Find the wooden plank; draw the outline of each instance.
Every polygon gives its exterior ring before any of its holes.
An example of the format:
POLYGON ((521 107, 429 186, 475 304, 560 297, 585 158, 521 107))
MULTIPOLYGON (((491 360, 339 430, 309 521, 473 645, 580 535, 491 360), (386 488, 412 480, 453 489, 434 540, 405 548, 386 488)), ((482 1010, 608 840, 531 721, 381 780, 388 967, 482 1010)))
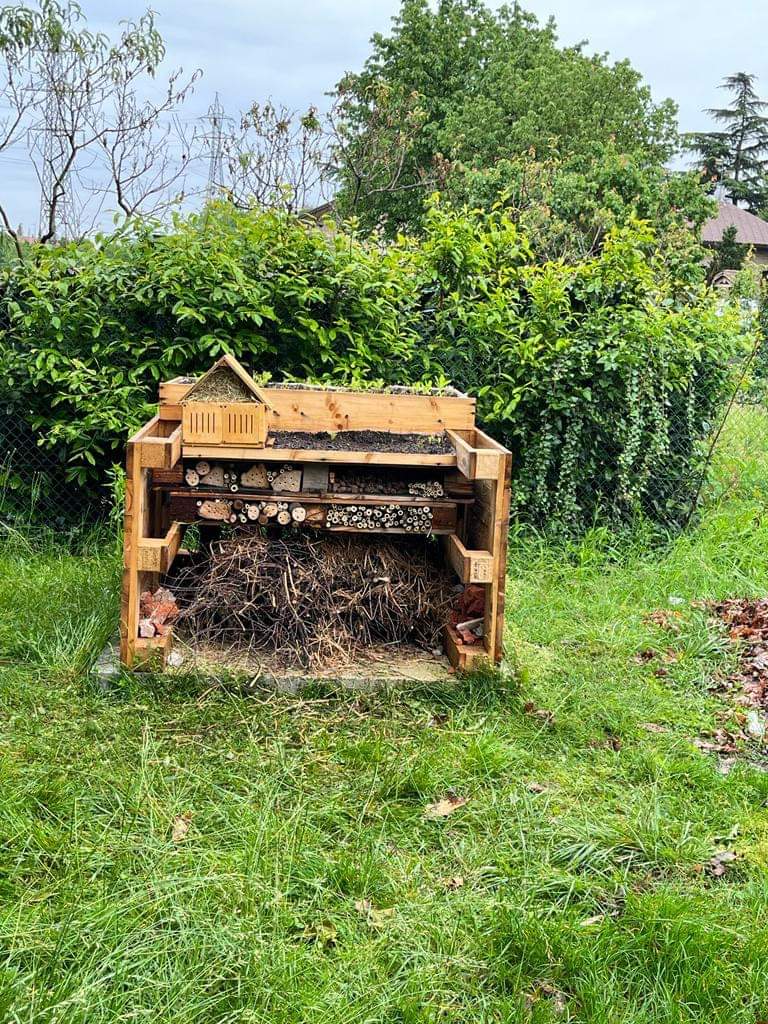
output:
POLYGON ((462 582, 467 584, 472 583, 490 583, 493 577, 494 563, 494 556, 490 551, 467 549, 455 533, 446 538, 444 546, 447 561, 462 582))
POLYGON ((502 472, 498 481, 494 545, 494 572, 496 593, 495 600, 495 625, 493 646, 489 648, 496 663, 500 661, 503 654, 505 598, 506 592, 507 552, 509 529, 509 519, 511 495, 511 476, 512 456, 508 453, 503 459, 502 472))
POLYGON ((126 484, 124 526, 124 549, 120 620, 120 658, 123 665, 130 668, 134 664, 138 636, 139 602, 142 589, 155 587, 159 582, 159 575, 139 569, 139 548, 141 539, 150 533, 151 504, 149 498, 149 470, 141 465, 140 454, 141 441, 128 441, 126 456, 126 484))
POLYGON ((446 626, 444 633, 444 643, 447 655, 452 666, 459 671, 472 671, 489 662, 489 656, 482 644, 474 645, 466 645, 459 641, 450 626, 446 626))
POLYGON ((143 538, 139 540, 138 566, 140 570, 164 574, 168 572, 180 548, 184 530, 183 524, 174 521, 164 537, 160 538, 143 538))
MULTIPOLYGON (((475 399, 467 396, 451 395, 436 396, 322 389, 268 388, 258 389, 270 409, 272 429, 309 431, 372 430, 403 431, 422 433, 435 433, 450 429, 473 429, 475 421, 475 399)), ((160 384, 160 418, 180 418, 180 405, 193 384, 171 381, 160 384)))
POLYGON ((511 455, 501 456, 500 473, 496 480, 480 480, 475 483, 476 502, 468 519, 467 543, 473 547, 491 551, 494 562, 490 581, 485 587, 484 638, 495 662, 502 657, 504 600, 506 576, 506 552, 509 521, 511 455))
POLYGON ((270 461, 277 462, 307 462, 351 464, 408 466, 456 466, 457 461, 455 453, 441 454, 401 453, 361 451, 340 451, 246 447, 228 446, 223 450, 221 446, 197 444, 183 444, 182 449, 182 458, 192 458, 221 459, 226 451, 226 458, 236 460, 270 461))
POLYGON ((153 503, 150 487, 151 468, 144 459, 154 462, 161 461, 164 468, 170 468, 180 458, 181 444, 180 425, 172 421, 163 421, 156 415, 140 428, 126 444, 126 491, 125 498, 123 570, 121 590, 120 631, 120 655, 122 664, 131 668, 136 658, 136 645, 138 638, 139 604, 142 589, 154 589, 159 583, 159 572, 143 569, 140 563, 140 549, 142 540, 152 535, 153 517, 159 516, 157 502, 153 503))
POLYGON ((135 638, 135 648, 132 667, 137 671, 162 671, 166 664, 168 655, 172 649, 173 643, 172 630, 169 629, 165 635, 148 638, 135 638))
POLYGON ((134 489, 136 485, 134 461, 139 461, 134 458, 134 443, 129 440, 126 453, 126 476, 124 502, 124 516, 123 567, 121 585, 121 601, 119 627, 120 637, 120 662, 128 668, 132 663, 138 629, 138 621, 139 609, 135 586, 135 576, 137 569, 137 555, 135 549, 138 542, 135 534, 134 517, 134 489))

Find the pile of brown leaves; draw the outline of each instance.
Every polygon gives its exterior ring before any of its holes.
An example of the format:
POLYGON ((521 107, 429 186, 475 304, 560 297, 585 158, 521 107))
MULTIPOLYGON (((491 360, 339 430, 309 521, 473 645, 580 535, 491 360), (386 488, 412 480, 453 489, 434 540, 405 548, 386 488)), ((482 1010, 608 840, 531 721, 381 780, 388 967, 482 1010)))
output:
POLYGON ((768 711, 768 597, 755 600, 735 598, 718 603, 711 603, 706 607, 728 626, 730 639, 740 645, 739 667, 728 679, 729 689, 739 689, 742 703, 753 708, 768 711))

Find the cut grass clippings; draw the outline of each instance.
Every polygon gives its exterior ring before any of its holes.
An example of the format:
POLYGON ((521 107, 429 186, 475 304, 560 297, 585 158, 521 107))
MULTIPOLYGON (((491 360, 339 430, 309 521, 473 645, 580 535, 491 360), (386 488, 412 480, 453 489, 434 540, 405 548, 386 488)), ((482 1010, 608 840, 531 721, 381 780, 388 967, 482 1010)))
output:
POLYGON ((729 727, 735 709, 710 687, 734 671, 738 651, 694 601, 763 596, 768 589, 768 422, 758 410, 738 410, 722 443, 701 522, 684 535, 651 547, 641 532, 619 542, 600 529, 567 548, 525 535, 512 537, 507 603, 508 661, 503 671, 406 691, 354 694, 318 687, 293 697, 239 680, 122 676, 107 695, 88 677, 87 664, 115 623, 118 573, 114 551, 99 543, 75 558, 52 545, 32 548, 7 544, 0 558, 0 1020, 65 1024, 260 1022, 331 1024, 572 1021, 593 1024, 753 1024, 768 1017, 768 784, 757 743, 739 739, 729 773, 694 742, 706 732, 729 727))

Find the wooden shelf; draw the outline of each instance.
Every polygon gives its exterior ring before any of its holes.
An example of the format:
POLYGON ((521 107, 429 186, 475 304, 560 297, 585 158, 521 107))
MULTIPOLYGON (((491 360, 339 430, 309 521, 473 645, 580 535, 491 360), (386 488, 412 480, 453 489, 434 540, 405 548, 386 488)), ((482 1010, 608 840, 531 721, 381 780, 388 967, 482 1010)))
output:
POLYGON ((348 451, 246 447, 206 445, 182 445, 181 456, 187 458, 230 460, 248 460, 256 462, 274 462, 289 463, 296 462, 398 466, 457 467, 457 457, 455 451, 447 454, 430 454, 399 452, 348 451))
POLYGON ((452 507, 459 504, 472 504, 474 498, 427 498, 416 496, 345 494, 335 492, 322 494, 306 494, 302 492, 277 492, 269 490, 248 490, 240 489, 236 492, 221 489, 185 488, 171 487, 170 494, 172 498, 193 497, 199 500, 241 500, 247 502, 270 500, 304 504, 385 505, 401 505, 409 507, 452 507))
MULTIPOLYGON (((338 505, 356 505, 360 507, 387 504, 403 504, 408 508, 428 505, 432 509, 433 523, 431 531, 422 534, 398 528, 383 528, 376 530, 359 529, 313 522, 309 518, 302 524, 305 528, 320 529, 334 532, 385 533, 408 533, 414 535, 449 535, 456 532, 458 505, 454 501, 436 500, 420 500, 416 502, 400 502, 377 498, 365 500, 358 496, 351 500, 334 497, 330 499, 314 496, 305 497, 298 493, 285 494, 249 495, 242 492, 202 492, 190 490, 171 491, 169 498, 169 512, 174 522, 189 524, 230 525, 228 520, 208 519, 199 515, 198 501, 229 502, 240 500, 245 504, 253 504, 259 500, 284 501, 320 509, 338 505)), ((249 521, 250 526, 256 525, 254 521, 249 521)), ((241 528, 246 524, 238 524, 241 528)))
POLYGON ((174 521, 164 537, 160 538, 141 538, 138 545, 138 553, 137 564, 140 571, 164 573, 168 571, 180 549, 184 528, 182 524, 174 521))

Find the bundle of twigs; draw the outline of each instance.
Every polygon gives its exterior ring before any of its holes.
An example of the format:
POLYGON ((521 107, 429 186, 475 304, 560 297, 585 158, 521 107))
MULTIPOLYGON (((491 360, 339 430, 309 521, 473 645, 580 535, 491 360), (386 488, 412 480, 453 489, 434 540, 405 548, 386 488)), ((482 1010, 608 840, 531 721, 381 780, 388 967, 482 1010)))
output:
POLYGON ((370 537, 319 536, 300 533, 280 538, 252 535, 216 542, 204 564, 188 569, 174 582, 173 589, 181 609, 178 625, 198 643, 227 645, 275 654, 285 664, 309 668, 347 662, 366 645, 408 643, 430 648, 440 645, 441 633, 455 598, 450 577, 423 542, 397 544, 370 537))

